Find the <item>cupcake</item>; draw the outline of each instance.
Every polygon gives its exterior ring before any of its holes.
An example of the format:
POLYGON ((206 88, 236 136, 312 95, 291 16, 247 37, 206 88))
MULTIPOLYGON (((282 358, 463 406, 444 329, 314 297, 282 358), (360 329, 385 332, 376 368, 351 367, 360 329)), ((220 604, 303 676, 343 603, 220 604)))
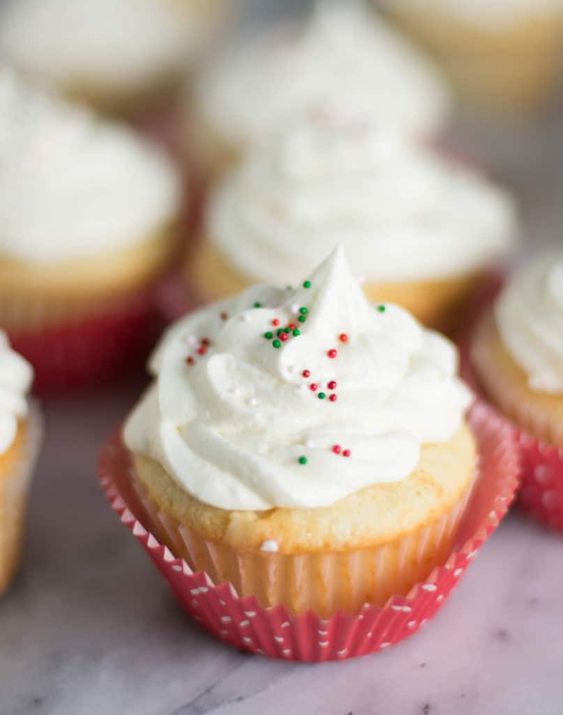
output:
POLYGON ((186 64, 194 60, 215 30, 226 4, 225 0, 215 0, 211 3, 200 0, 7 0, 0 9, 0 59, 36 79, 52 84, 67 95, 108 111, 126 113, 152 106, 167 95, 183 74, 186 64))
POLYGON ((476 477, 477 445, 464 416, 470 402, 470 393, 457 376, 457 353, 447 339, 426 330, 402 308, 389 304, 371 305, 356 282, 340 247, 296 289, 254 287, 237 297, 197 311, 172 327, 150 363, 155 380, 127 421, 123 435, 132 459, 135 485, 144 502, 158 539, 196 571, 204 571, 215 585, 228 581, 240 596, 254 596, 263 607, 282 605, 293 613, 312 611, 325 618, 337 611, 356 612, 365 602, 382 606, 394 594, 407 594, 413 585, 447 559, 476 477))
POLYGON ((29 482, 39 443, 39 431, 38 418, 30 407, 27 396, 31 383, 33 374, 31 366, 20 356, 12 350, 4 333, 0 330, 0 594, 6 590, 18 566, 22 547, 29 482))
POLYGON ((36 367, 38 385, 63 377, 67 367, 104 374, 109 351, 115 353, 139 336, 134 323, 142 312, 143 321, 139 327, 146 329, 149 290, 166 268, 176 248, 180 198, 179 181, 172 165, 161 153, 124 128, 97 119, 94 115, 21 83, 12 73, 0 72, 0 216, 0 324, 36 367), (95 326, 102 331, 92 340, 87 328, 95 326))
POLYGON ((413 138, 370 122, 366 116, 308 111, 254 145, 244 160, 210 193, 202 240, 187 268, 188 282, 197 297, 207 300, 228 296, 256 282, 281 285, 291 284, 314 266, 316 261, 341 242, 345 247, 353 270, 365 279, 365 292, 371 300, 400 303, 426 324, 446 330, 455 324, 466 301, 483 276, 493 268, 512 246, 516 224, 514 204, 507 194, 484 177, 442 155, 413 138))
POLYGON ((471 357, 476 377, 486 397, 519 431, 524 467, 522 497, 524 502, 535 514, 554 527, 563 530, 563 254, 559 252, 541 256, 517 272, 501 293, 492 312, 480 321, 472 340, 471 357))
POLYGON ((563 2, 548 0, 432 0, 428 3, 417 0, 385 0, 385 5, 406 30, 436 55, 467 100, 482 106, 504 110, 519 109, 532 109, 545 102, 555 88, 559 70, 561 45, 563 41, 563 2), (428 22, 428 13, 432 13, 432 22, 428 22))
POLYGON ((197 153, 205 170, 214 175, 235 159, 263 133, 284 121, 287 116, 310 107, 321 109, 340 108, 360 112, 370 118, 415 134, 432 135, 445 124, 450 112, 450 95, 446 83, 435 66, 393 31, 380 17, 370 12, 362 2, 325 0, 316 4, 312 15, 304 24, 291 23, 276 27, 232 49, 205 68, 188 95, 185 124, 192 152, 197 153))

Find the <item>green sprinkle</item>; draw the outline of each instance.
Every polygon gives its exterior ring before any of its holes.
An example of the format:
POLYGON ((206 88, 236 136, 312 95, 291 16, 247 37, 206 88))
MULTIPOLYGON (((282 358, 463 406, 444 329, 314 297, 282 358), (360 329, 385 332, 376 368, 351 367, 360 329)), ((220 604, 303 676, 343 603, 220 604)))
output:
POLYGON ((260 308, 262 307, 262 303, 258 302, 255 302, 253 305, 254 308, 260 308))
POLYGON ((272 344, 274 348, 279 349, 281 346, 281 341, 277 339, 273 340, 272 344))
POLYGON ((380 313, 384 313, 386 309, 386 306, 382 304, 378 305, 377 309, 380 313))
POLYGON ((318 395, 318 399, 323 400, 326 398, 326 394, 323 392, 319 392, 318 395))
POLYGON ((279 336, 284 332, 283 329, 284 328, 278 328, 276 331, 276 335, 279 336))
POLYGON ((298 459, 299 464, 304 465, 308 464, 308 460, 306 456, 300 456, 298 459))
POLYGON ((310 280, 306 280, 305 282, 304 280, 303 287, 307 289, 309 289, 310 288, 312 284, 310 280))
POLYGON ((264 338, 267 339, 272 339, 273 337, 273 333, 270 331, 268 331, 264 333, 264 338))
POLYGON ((304 315, 300 315, 298 318, 298 321, 302 323, 305 323, 307 319, 308 318, 304 315))
POLYGON ((303 306, 299 308, 299 311, 301 315, 304 315, 308 314, 309 310, 306 306, 303 306))
POLYGON ((294 329, 292 332, 293 336, 297 337, 297 336, 301 335, 301 331, 298 329, 294 329))

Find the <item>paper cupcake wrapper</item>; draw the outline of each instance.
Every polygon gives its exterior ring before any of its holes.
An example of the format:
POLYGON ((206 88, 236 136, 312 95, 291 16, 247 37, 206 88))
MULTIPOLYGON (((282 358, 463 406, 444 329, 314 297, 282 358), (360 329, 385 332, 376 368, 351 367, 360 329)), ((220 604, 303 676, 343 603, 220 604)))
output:
POLYGON ((185 561, 176 557, 148 528, 150 520, 133 487, 130 458, 118 434, 110 441, 102 452, 99 465, 102 486, 113 509, 144 547, 186 611, 203 627, 227 643, 237 648, 277 658, 313 662, 346 659, 382 650, 413 634, 439 610, 480 548, 502 519, 513 499, 517 485, 518 461, 512 430, 483 404, 476 404, 471 413, 471 425, 479 443, 480 467, 471 500, 462 520, 453 549, 443 566, 437 567, 404 596, 392 596, 382 608, 367 603, 355 614, 338 611, 326 619, 312 612, 295 615, 283 606, 264 608, 254 596, 240 597, 231 583, 215 584, 206 572, 194 572, 185 561))
POLYGON ((14 349, 28 359, 35 369, 34 391, 38 394, 59 394, 105 383, 143 365, 149 350, 157 338, 161 322, 155 304, 153 289, 137 293, 85 318, 26 330, 9 330, 8 334, 14 349))
POLYGON ((3 517, 0 523, 0 596, 9 585, 19 564, 25 528, 25 521, 29 488, 42 441, 43 429, 42 417, 38 407, 32 404, 27 421, 27 432, 21 455, 12 473, 2 476, 2 480, 6 480, 6 487, 2 492, 2 503, 0 507, 3 517))
MULTIPOLYGON (((520 429, 492 405, 488 405, 499 421, 504 422, 507 428, 512 430, 519 448, 521 464, 521 487, 519 493, 519 504, 524 510, 555 531, 563 532, 563 449, 543 442, 524 430, 520 429)), ((479 321, 492 304, 503 283, 500 275, 495 285, 491 284, 482 295, 475 308, 467 327, 459 341, 461 356, 461 367, 462 375, 483 402, 488 401, 471 363, 470 351, 473 333, 479 321)))

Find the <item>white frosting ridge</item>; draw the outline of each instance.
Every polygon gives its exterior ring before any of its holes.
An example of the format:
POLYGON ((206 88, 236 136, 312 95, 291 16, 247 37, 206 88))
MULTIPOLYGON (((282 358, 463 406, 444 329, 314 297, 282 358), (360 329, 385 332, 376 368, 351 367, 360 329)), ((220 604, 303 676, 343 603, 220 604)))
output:
POLYGON ((125 442, 132 451, 152 457, 162 465, 178 484, 200 501, 223 509, 264 510, 274 507, 311 508, 327 506, 352 493, 379 482, 395 482, 408 476, 417 465, 422 444, 446 442, 458 431, 471 393, 457 377, 457 352, 449 340, 425 329, 404 310, 394 305, 370 306, 351 273, 341 249, 337 249, 310 277, 310 287, 287 289, 254 287, 234 299, 205 308, 179 321, 166 335, 150 364, 155 380, 125 425, 125 442), (275 348, 275 319, 282 328, 291 323, 298 326, 299 336, 292 333, 275 348), (302 307, 306 307, 305 322, 299 322, 302 307), (333 452, 334 445, 340 445, 340 454, 333 452))
POLYGON ((516 273, 502 293, 496 305, 496 321, 504 344, 514 359, 528 375, 530 387, 534 390, 563 395, 563 253, 543 255, 516 273))
POLYGON ((316 4, 315 12, 305 25, 289 24, 265 33, 228 52, 204 71, 198 86, 197 97, 202 116, 218 134, 237 146, 250 144, 261 134, 284 121, 285 117, 309 107, 358 112, 382 123, 415 133, 431 133, 443 126, 450 113, 451 97, 446 82, 436 67, 361 2, 325 0, 316 4))
POLYGON ((337 245, 343 243, 353 268, 371 281, 427 280, 461 276, 488 268, 510 249, 516 232, 515 206, 508 194, 486 179, 458 163, 449 161, 422 143, 392 130, 382 130, 363 114, 339 114, 308 111, 294 118, 289 124, 253 146, 242 163, 210 197, 208 236, 236 269, 251 280, 276 284, 294 281, 337 245))
POLYGON ((4 331, 0 330, 0 453, 5 453, 14 442, 18 428, 18 421, 26 416, 28 412, 27 394, 30 388, 33 377, 33 370, 25 359, 12 350, 4 331))
POLYGON ((38 263, 47 263, 93 255, 109 250, 125 248, 151 238, 177 216, 180 193, 179 180, 172 164, 155 148, 124 127, 101 120, 91 113, 26 85, 10 72, 0 71, 0 256, 38 263))
POLYGON ((200 9, 190 9, 190 3, 183 0, 7 0, 0 11, 0 57, 22 71, 62 86, 108 89, 114 91, 121 89, 136 90, 155 80, 181 68, 185 60, 200 46, 205 27, 200 9))

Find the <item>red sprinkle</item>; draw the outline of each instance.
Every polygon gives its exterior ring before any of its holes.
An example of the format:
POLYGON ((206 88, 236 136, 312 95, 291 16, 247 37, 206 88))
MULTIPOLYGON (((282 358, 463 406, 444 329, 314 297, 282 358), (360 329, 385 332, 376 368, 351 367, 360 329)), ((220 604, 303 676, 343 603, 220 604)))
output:
POLYGON ((290 336, 286 333, 281 333, 279 337, 279 339, 283 342, 287 341, 289 337, 290 336))
POLYGON ((343 454, 344 457, 350 457, 351 455, 351 451, 349 449, 345 449, 347 450, 344 450, 342 454, 343 454))
POLYGON ((271 321, 273 326, 279 326, 280 322, 280 320, 276 318, 275 319, 271 319, 273 320, 271 321))
POLYGON ((228 318, 229 317, 227 313, 225 312, 221 312, 220 315, 221 320, 226 321, 228 318))
POLYGON ((207 351, 207 347, 206 347, 203 345, 197 349, 197 353, 200 355, 205 355, 207 351))
POLYGON ((337 382, 333 380, 330 380, 327 385, 329 389, 333 389, 332 390, 336 389, 337 385, 337 382))
POLYGON ((314 392, 315 391, 318 389, 318 385, 315 383, 311 383, 309 387, 310 387, 310 390, 314 392))
POLYGON ((290 323, 288 326, 288 327, 290 330, 294 330, 296 329, 296 325, 294 323, 290 323))
POLYGON ((342 333, 341 335, 340 333, 339 339, 341 342, 346 343, 348 340, 348 336, 346 333, 342 333))
POLYGON ((329 400, 332 402, 335 402, 337 399, 337 395, 334 393, 329 396, 329 400))
POLYGON ((188 356, 186 359, 187 364, 192 365, 195 363, 194 358, 192 356, 188 356))
POLYGON ((305 368, 302 372, 302 376, 305 378, 307 378, 311 376, 310 370, 306 369, 305 368))
POLYGON ((331 359, 333 359, 337 357, 337 350, 333 348, 327 351, 327 356, 331 359))
POLYGON ((342 448, 340 445, 336 444, 335 443, 332 448, 333 453, 338 454, 340 454, 342 450, 342 448))
POLYGON ((201 340, 201 344, 205 346, 209 346, 210 344, 210 340, 208 338, 204 338, 201 340))

